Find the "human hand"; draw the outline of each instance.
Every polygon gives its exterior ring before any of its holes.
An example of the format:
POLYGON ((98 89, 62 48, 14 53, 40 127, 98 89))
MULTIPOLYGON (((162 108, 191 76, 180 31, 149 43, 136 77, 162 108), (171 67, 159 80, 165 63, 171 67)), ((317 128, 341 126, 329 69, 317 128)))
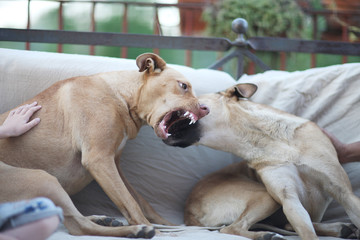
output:
POLYGON ((29 121, 32 115, 42 107, 38 105, 37 106, 37 102, 33 102, 32 104, 27 104, 19 107, 11 111, 8 116, 0 127, 0 138, 13 137, 21 135, 29 130, 35 126, 40 122, 40 118, 35 118, 30 121, 29 121))
POLYGON ((335 136, 324 129, 322 129, 324 133, 328 136, 334 146, 336 150, 338 155, 339 161, 341 163, 345 162, 345 160, 344 160, 346 153, 345 155, 346 149, 346 145, 336 138, 335 136))
POLYGON ((341 164, 351 162, 360 161, 360 141, 347 144, 342 143, 342 142, 333 135, 325 130, 323 129, 322 129, 324 133, 328 136, 335 148, 336 149, 339 161, 341 164))

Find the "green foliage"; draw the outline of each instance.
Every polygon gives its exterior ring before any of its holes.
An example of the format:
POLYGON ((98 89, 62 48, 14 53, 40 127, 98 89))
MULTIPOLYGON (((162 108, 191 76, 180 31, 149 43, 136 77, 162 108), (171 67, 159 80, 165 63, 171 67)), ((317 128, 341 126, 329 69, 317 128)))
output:
MULTIPOLYGON (((207 10, 204 17, 208 23, 208 29, 211 35, 228 38, 233 41, 237 36, 231 31, 231 22, 236 18, 241 17, 246 19, 249 23, 248 36, 273 36, 311 38, 312 34, 312 27, 308 17, 304 15, 296 4, 294 0, 219 0, 215 6, 207 10)), ((95 8, 96 32, 123 32, 123 24, 124 4, 113 4, 97 3, 95 8)), ((71 31, 91 31, 91 19, 92 3, 64 2, 63 7, 64 29, 71 31)), ((150 7, 128 5, 128 33, 150 34, 154 32, 153 26, 154 8, 150 7)), ((32 18, 31 29, 58 29, 58 8, 54 7, 47 12, 32 18)), ((196 68, 203 68, 208 66, 221 56, 221 53, 202 51, 192 51, 192 66, 196 68)), ((310 65, 310 54, 287 54, 286 67, 288 71, 308 69, 310 65)), ((184 65, 187 52, 183 50, 160 49, 160 55, 169 63, 180 64, 184 65)), ((95 55, 115 57, 122 57, 122 47, 95 46, 95 55)), ((273 69, 279 69, 279 58, 278 53, 266 53, 257 51, 256 55, 273 69)), ((64 44, 62 48, 64 53, 89 54, 90 50, 89 46, 68 44, 64 44)), ((341 63, 341 56, 325 55, 318 55, 318 66, 324 66, 341 63)), ((57 52, 57 44, 31 43, 31 50, 57 52)), ((135 48, 128 48, 127 53, 128 58, 133 59, 141 53, 154 51, 153 49, 135 48)), ((12 42, 0 42, 0 47, 24 49, 26 43, 12 42)), ((233 75, 236 71, 236 62, 233 60, 221 69, 233 75)), ((326 21, 324 17, 318 17, 318 30, 322 31, 326 29, 326 21)), ((321 0, 306 0, 317 9, 321 9, 321 0)), ((349 57, 348 62, 359 62, 359 57, 349 57)), ((153 2, 153 0, 135 0, 141 2, 146 1, 153 2)), ((32 3, 32 9, 37 6, 32 3)), ((262 71, 257 68, 257 73, 262 71)))
POLYGON ((305 17, 299 6, 292 0, 227 0, 217 1, 214 7, 208 9, 204 14, 205 21, 208 22, 208 30, 211 35, 222 37, 226 37, 233 40, 236 36, 231 29, 231 22, 235 19, 240 17, 245 19, 248 21, 249 27, 247 32, 248 36, 271 36, 294 37, 303 37, 304 33, 304 25, 305 17))
MULTIPOLYGON (((294 0, 222 0, 206 10, 203 16, 204 20, 208 23, 207 27, 207 31, 209 35, 220 37, 225 37, 231 40, 236 39, 236 34, 232 31, 231 26, 232 21, 237 18, 243 18, 247 20, 248 24, 247 37, 254 37, 262 36, 267 37, 281 37, 311 39, 312 35, 312 28, 310 18, 303 13, 301 9, 294 0)), ((310 67, 310 55, 306 54, 287 54, 287 59, 286 66, 287 70, 293 70, 306 69, 310 67)), ((258 52, 255 53, 260 59, 273 69, 278 69, 280 60, 279 53, 273 52, 258 52)), ((324 24, 320 21, 324 19, 318 19, 319 25, 321 30, 325 28, 324 24)), ((236 66, 235 61, 230 69, 233 73, 236 66)), ((316 5, 319 0, 312 0, 312 5, 316 5)), ((256 72, 262 72, 260 68, 256 68, 256 72)), ((244 70, 246 71, 247 65, 244 70)), ((247 58, 245 58, 248 64, 247 58)))

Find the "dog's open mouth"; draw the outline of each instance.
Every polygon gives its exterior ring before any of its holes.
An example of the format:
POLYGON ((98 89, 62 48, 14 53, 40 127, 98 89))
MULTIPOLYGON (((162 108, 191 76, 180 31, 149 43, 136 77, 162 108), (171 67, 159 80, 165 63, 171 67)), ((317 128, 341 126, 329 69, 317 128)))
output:
POLYGON ((193 113, 189 111, 183 110, 177 110, 168 113, 164 116, 158 127, 159 129, 159 137, 163 139, 166 139, 173 134, 174 134, 184 128, 191 125, 196 124, 197 120, 198 120, 198 116, 193 113))

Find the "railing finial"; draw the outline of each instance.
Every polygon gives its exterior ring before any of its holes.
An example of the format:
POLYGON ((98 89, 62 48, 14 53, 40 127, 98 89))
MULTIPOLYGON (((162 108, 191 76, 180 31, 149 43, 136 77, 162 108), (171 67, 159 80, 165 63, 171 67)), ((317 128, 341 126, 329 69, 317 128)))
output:
POLYGON ((246 37, 246 32, 248 28, 248 24, 246 20, 242 18, 236 18, 232 23, 232 30, 239 35, 238 36, 236 40, 237 41, 241 41, 241 42, 245 41, 244 36, 245 35, 246 37))

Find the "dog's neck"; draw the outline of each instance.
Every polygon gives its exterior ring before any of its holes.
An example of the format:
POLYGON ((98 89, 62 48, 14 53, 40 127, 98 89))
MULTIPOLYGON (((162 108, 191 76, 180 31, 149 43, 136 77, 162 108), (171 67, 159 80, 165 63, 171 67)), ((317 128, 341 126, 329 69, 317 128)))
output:
POLYGON ((126 108, 126 112, 129 112, 131 118, 136 127, 137 131, 134 134, 136 135, 141 126, 147 123, 139 117, 137 110, 138 99, 139 91, 144 83, 142 78, 142 74, 137 71, 120 71, 118 72, 111 72, 102 77, 103 80, 111 86, 111 89, 118 102, 118 106, 122 108, 126 108), (135 76, 131 77, 132 81, 128 81, 130 73, 135 76))
POLYGON ((217 110, 210 107, 212 110, 209 115, 201 120, 203 133, 201 138, 199 144, 208 146, 217 149, 230 152, 246 160, 251 161, 273 151, 276 144, 276 149, 281 148, 280 144, 287 144, 294 136, 295 129, 302 125, 307 120, 295 117, 283 112, 264 105, 259 104, 248 101, 241 101, 226 107, 225 112, 217 112, 217 110))
POLYGON ((143 83, 142 78, 142 74, 137 71, 121 71, 117 72, 111 72, 106 74, 105 77, 102 77, 105 82, 108 83, 116 97, 120 100, 125 100, 129 106, 131 108, 136 105, 137 97, 137 93, 139 89, 143 83), (131 81, 128 80, 130 74, 134 76, 131 77, 131 81))

